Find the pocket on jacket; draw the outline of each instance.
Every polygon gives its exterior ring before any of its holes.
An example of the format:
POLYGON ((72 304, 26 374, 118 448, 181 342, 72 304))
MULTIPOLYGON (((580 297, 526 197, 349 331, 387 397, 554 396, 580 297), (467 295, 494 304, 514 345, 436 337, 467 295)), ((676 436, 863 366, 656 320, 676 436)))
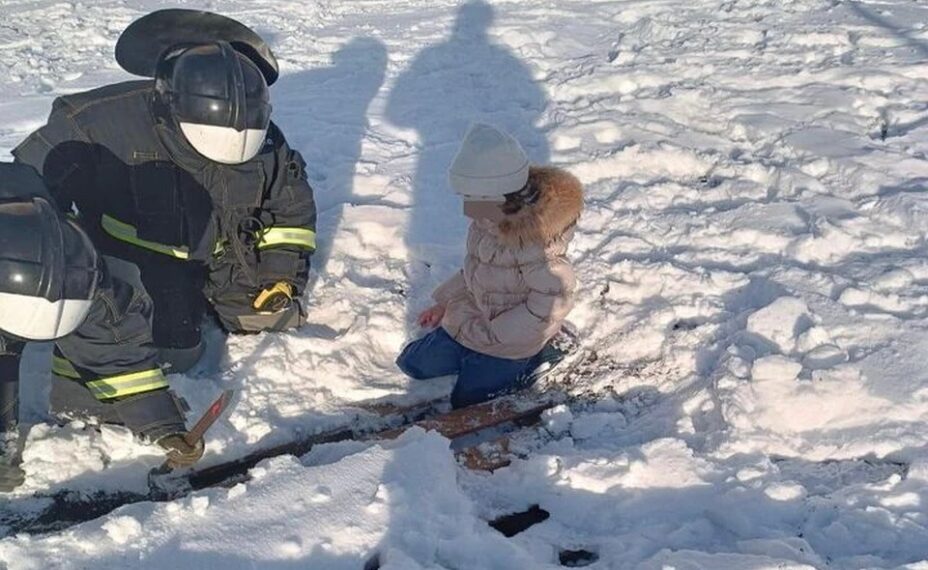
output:
POLYGON ((119 279, 113 279, 111 288, 101 292, 99 299, 106 308, 106 318, 95 322, 88 322, 87 326, 93 326, 95 331, 92 336, 98 339, 106 339, 111 345, 134 345, 140 342, 151 342, 151 320, 153 309, 153 304, 146 291, 119 279))
POLYGON ((130 182, 137 220, 137 230, 139 238, 167 245, 184 245, 183 226, 183 215, 179 200, 177 182, 177 167, 171 163, 163 161, 149 161, 131 165, 130 182))

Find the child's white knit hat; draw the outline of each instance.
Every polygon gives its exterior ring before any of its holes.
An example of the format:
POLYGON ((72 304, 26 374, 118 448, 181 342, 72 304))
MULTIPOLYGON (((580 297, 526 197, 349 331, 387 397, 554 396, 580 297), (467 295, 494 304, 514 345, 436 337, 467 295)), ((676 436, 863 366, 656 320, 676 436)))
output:
POLYGON ((521 146, 514 138, 490 125, 478 123, 471 125, 449 170, 449 181, 453 190, 466 199, 477 200, 501 200, 503 195, 517 191, 524 187, 528 179, 529 167, 529 160, 521 146))

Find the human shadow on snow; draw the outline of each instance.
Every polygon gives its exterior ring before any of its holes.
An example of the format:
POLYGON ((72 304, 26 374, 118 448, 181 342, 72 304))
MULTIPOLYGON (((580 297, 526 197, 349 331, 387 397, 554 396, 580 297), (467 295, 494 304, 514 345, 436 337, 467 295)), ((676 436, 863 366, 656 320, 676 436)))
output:
POLYGON ((387 63, 387 48, 380 40, 369 37, 355 37, 331 55, 332 65, 282 76, 273 89, 274 118, 290 134, 290 145, 301 151, 307 163, 307 172, 314 191, 318 216, 317 249, 312 258, 312 276, 308 289, 312 295, 313 285, 322 280, 340 222, 342 207, 351 204, 354 198, 355 173, 360 161, 364 136, 369 128, 368 107, 383 84, 387 63))
POLYGON ((868 7, 864 2, 855 0, 844 3, 852 12, 876 26, 883 28, 903 42, 923 57, 928 57, 928 42, 920 38, 915 30, 905 28, 901 25, 882 15, 872 8, 868 7))
MULTIPOLYGON (((450 37, 445 42, 423 49, 408 68, 399 75, 387 100, 386 117, 394 124, 416 130, 419 138, 417 167, 412 182, 412 206, 405 237, 408 253, 410 275, 414 278, 452 251, 460 255, 467 223, 461 212, 460 200, 449 190, 447 172, 457 148, 471 122, 487 122, 506 130, 519 140, 534 163, 548 163, 550 156, 549 145, 539 123, 547 104, 546 94, 539 83, 533 79, 531 70, 505 47, 493 41, 488 32, 495 18, 494 8, 482 0, 473 0, 459 7, 450 37)), ((409 303, 406 323, 411 324, 417 308, 409 303)), ((444 279, 446 275, 435 275, 436 279, 444 279)))

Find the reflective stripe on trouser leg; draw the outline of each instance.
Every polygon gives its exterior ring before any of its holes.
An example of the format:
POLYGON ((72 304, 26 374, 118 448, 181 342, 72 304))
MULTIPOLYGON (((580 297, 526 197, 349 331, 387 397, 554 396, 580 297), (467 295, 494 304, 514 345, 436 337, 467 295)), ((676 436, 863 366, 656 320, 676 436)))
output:
POLYGON ((81 376, 71 362, 62 357, 54 355, 52 365, 52 370, 54 374, 60 377, 69 379, 83 385, 97 400, 105 400, 125 397, 162 388, 167 388, 168 384, 161 369, 159 368, 113 376, 99 378, 89 381, 83 382, 81 376))
POLYGON ((168 383, 159 367, 150 370, 102 378, 86 382, 86 386, 97 399, 102 400, 125 397, 168 387, 168 383))

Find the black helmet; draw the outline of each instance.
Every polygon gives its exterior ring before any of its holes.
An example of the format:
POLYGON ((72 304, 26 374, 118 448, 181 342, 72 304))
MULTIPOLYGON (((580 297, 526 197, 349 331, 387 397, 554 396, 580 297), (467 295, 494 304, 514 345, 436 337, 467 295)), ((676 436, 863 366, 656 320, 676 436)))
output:
POLYGON ((264 76, 256 64, 225 41, 217 41, 209 44, 178 46, 168 50, 160 57, 155 70, 156 92, 162 106, 170 115, 170 123, 177 128, 195 150, 207 158, 221 163, 232 164, 247 162, 259 153, 265 142, 271 111, 268 86, 264 76))
MULTIPOLYGON (((72 221, 62 216, 49 201, 29 189, 24 189, 25 199, 0 201, 0 331, 21 339, 34 340, 52 340, 69 334, 81 325, 90 310, 100 276, 97 253, 86 234, 72 221)), ((10 170, 15 166, 29 168, 23 165, 5 165, 3 170, 10 170)), ((34 184, 42 184, 34 170, 34 184)), ((8 197, 11 192, 0 192, 8 197)))

